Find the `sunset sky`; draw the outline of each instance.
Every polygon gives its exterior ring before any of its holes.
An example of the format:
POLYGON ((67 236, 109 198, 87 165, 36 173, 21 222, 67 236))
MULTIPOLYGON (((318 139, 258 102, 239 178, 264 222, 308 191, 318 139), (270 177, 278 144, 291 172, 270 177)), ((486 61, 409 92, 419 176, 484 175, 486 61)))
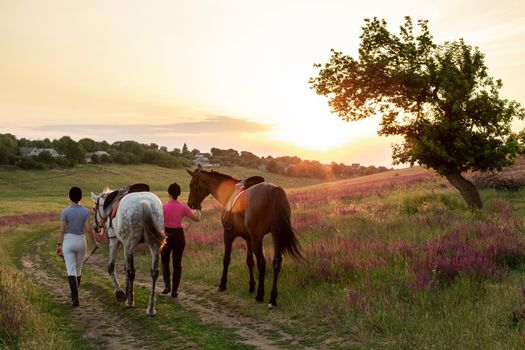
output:
MULTIPOLYGON (((525 104, 525 1, 464 1, 460 0, 440 1, 267 0, 117 1, 50 1, 0 0, 0 132, 33 139, 54 138, 68 135, 77 140, 83 137, 110 141, 129 140, 181 148, 183 142, 206 153, 212 147, 251 151, 260 156, 297 155, 304 159, 391 166, 390 144, 395 140, 377 136, 378 118, 347 124, 330 113, 326 99, 309 88, 308 79, 318 73, 312 64, 327 62, 331 48, 356 56, 363 18, 377 16, 386 20, 395 33, 407 14, 414 19, 427 19, 436 42, 464 38, 468 44, 477 45, 485 55, 490 75, 503 80, 502 96, 525 104)), ((525 125, 516 123, 515 130, 521 129, 525 125)))

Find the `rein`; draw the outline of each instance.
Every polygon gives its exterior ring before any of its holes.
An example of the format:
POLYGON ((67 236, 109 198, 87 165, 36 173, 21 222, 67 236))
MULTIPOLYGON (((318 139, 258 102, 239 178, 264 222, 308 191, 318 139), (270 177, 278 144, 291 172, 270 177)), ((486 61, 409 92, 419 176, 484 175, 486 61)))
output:
POLYGON ((84 259, 83 263, 84 265, 98 248, 98 245, 97 247, 96 245, 88 257, 84 259))

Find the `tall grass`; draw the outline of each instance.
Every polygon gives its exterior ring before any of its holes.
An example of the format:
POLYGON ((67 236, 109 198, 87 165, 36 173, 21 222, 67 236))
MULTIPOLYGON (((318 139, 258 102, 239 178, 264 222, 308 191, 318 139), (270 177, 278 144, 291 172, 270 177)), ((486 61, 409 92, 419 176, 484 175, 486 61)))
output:
POLYGON ((27 246, 35 236, 33 230, 39 230, 43 227, 41 223, 29 227, 27 223, 35 223, 34 217, 26 216, 24 221, 16 220, 18 226, 2 226, 6 232, 0 234, 0 348, 15 349, 73 349, 84 348, 82 343, 72 339, 71 327, 65 319, 70 312, 53 302, 42 287, 37 284, 31 277, 21 272, 19 268, 13 262, 20 264, 20 248, 27 249, 27 246))
MULTIPOLYGON (((481 193, 486 205, 482 211, 472 211, 467 208, 458 193, 442 180, 426 172, 397 172, 363 179, 356 179, 287 190, 292 209, 292 223, 298 234, 307 263, 301 263, 285 257, 279 283, 278 311, 269 314, 265 307, 251 303, 253 296, 248 294, 248 275, 245 263, 246 245, 241 239, 235 241, 228 281, 228 293, 245 302, 230 306, 239 312, 267 322, 276 323, 289 333, 303 335, 316 346, 335 348, 361 347, 383 349, 432 348, 441 349, 506 349, 523 348, 525 340, 525 239, 523 223, 525 212, 525 192, 503 194, 487 189, 481 193)), ((185 281, 210 285, 218 285, 222 269, 223 244, 219 205, 213 199, 204 202, 202 221, 185 230, 187 243, 183 261, 183 289, 185 281)), ((147 272, 150 267, 149 252, 137 253, 137 270, 147 272)), ((265 257, 270 261, 274 250, 268 235, 264 243, 265 257)), ((267 267, 266 294, 268 299, 272 276, 271 263, 267 267)))
MULTIPOLYGON (((300 323, 293 331, 304 332, 319 339, 334 337, 338 344, 363 344, 377 348, 516 348, 523 345, 525 317, 525 298, 521 295, 525 262, 525 241, 522 219, 525 209, 520 192, 501 198, 494 192, 483 192, 487 208, 482 211, 470 211, 456 192, 440 179, 425 173, 395 178, 376 179, 368 183, 343 182, 295 190, 289 193, 293 214, 293 226, 297 229, 308 264, 301 264, 285 258, 280 281, 279 307, 281 312, 300 323)), ((193 226, 187 234, 187 250, 184 258, 185 278, 217 285, 222 265, 222 237, 218 207, 211 205, 204 209, 203 222, 193 226)), ((246 293, 248 277, 244 261, 244 242, 238 240, 230 268, 229 291, 245 298, 252 298, 246 293)), ((272 259, 272 243, 268 237, 265 241, 265 257, 272 259)), ((271 284, 271 268, 268 268, 267 290, 271 284)))

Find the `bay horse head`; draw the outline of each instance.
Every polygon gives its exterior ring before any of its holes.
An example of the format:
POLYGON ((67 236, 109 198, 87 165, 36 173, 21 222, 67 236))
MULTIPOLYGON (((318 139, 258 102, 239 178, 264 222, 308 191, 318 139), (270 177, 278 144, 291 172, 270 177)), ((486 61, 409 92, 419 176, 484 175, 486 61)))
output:
POLYGON ((185 169, 192 178, 190 182, 190 192, 188 198, 188 206, 192 209, 201 209, 201 205, 204 199, 210 194, 214 197, 224 206, 233 192, 233 187, 240 181, 231 176, 214 171, 206 171, 199 167, 194 171, 185 169))
POLYGON ((193 171, 186 169, 188 173, 192 178, 190 182, 190 191, 187 204, 192 209, 201 209, 201 205, 203 201, 211 192, 211 188, 203 181, 201 181, 202 174, 201 173, 201 169, 200 167, 193 171))

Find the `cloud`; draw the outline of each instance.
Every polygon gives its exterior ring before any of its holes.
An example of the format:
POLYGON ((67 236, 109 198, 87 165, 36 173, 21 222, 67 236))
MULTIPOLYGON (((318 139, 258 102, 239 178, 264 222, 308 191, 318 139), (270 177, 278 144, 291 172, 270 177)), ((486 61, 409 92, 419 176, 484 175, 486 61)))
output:
POLYGON ((222 135, 256 134, 271 130, 273 126, 266 124, 262 124, 244 119, 240 119, 226 116, 209 116, 202 119, 190 120, 167 124, 158 125, 154 124, 126 124, 122 125, 114 124, 67 124, 34 126, 29 128, 38 131, 44 131, 58 133, 71 134, 98 135, 102 136, 109 135, 121 135, 124 137, 138 135, 165 136, 189 136, 222 135))

